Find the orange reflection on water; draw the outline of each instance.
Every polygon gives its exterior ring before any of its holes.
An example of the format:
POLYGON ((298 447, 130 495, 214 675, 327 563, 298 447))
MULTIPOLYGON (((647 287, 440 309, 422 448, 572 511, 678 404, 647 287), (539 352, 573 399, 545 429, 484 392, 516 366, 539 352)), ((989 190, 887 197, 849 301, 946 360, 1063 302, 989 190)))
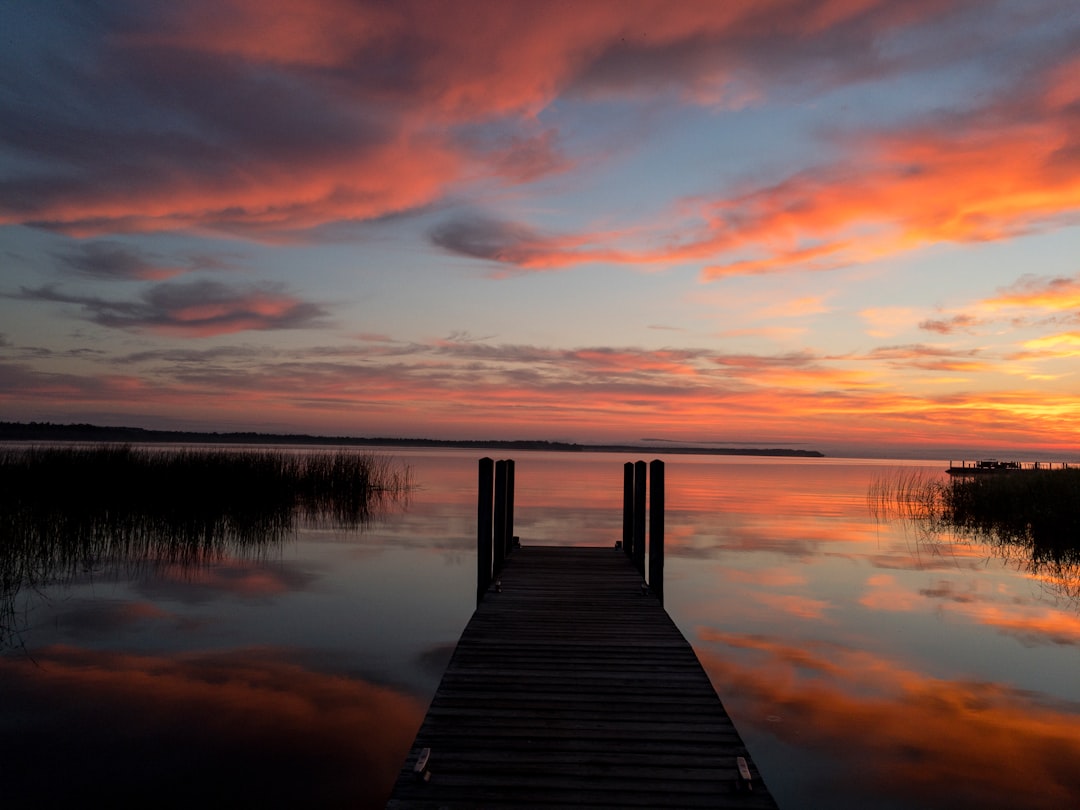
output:
POLYGON ((868 590, 859 601, 861 605, 870 609, 891 611, 909 611, 916 608, 920 601, 919 595, 907 587, 899 583, 894 576, 886 574, 879 574, 870 577, 866 583, 868 590))
POLYGON ((275 596, 297 589, 296 574, 282 568, 276 569, 261 561, 236 558, 224 558, 199 567, 194 567, 177 564, 160 565, 155 568, 155 578, 160 583, 175 583, 187 588, 224 592, 247 598, 275 596))
POLYGON ((1044 643, 1080 646, 1080 616, 1042 606, 1032 606, 1020 608, 1012 606, 1008 609, 992 604, 963 605, 963 611, 977 622, 998 629, 1028 645, 1044 643))
POLYGON ((875 574, 867 579, 859 604, 871 610, 894 612, 928 611, 933 603, 937 611, 978 624, 997 629, 1029 645, 1049 643, 1061 645, 1080 645, 1080 615, 1048 606, 1032 596, 1016 593, 1014 585, 1004 582, 991 584, 971 580, 961 588, 949 580, 942 580, 929 587, 916 588, 906 585, 890 574, 875 574))
POLYGON ((233 650, 176 657, 129 654, 58 646, 34 651, 35 662, 0 657, 0 680, 4 685, 6 703, 17 708, 2 719, 6 791, 50 801, 84 800, 90 784, 94 795, 140 800, 144 806, 177 806, 204 802, 207 791, 213 789, 216 799, 241 805, 382 807, 424 713, 417 701, 389 688, 349 677, 314 671, 271 649, 233 650))
MULTIPOLYGON (((1067 808, 1080 792, 1080 739, 1075 732, 1080 722, 1080 707, 1035 700, 1031 694, 996 683, 939 679, 915 672, 883 657, 830 644, 792 645, 761 636, 748 636, 703 630, 698 636, 708 645, 698 653, 718 690, 746 721, 793 744, 813 746, 834 761, 846 795, 863 788, 869 795, 901 797, 925 807, 1015 808, 1018 795, 1024 795, 1024 808, 1067 808), (748 654, 756 661, 750 665, 734 660, 748 654), (730 651, 723 655, 712 645, 725 645, 730 651)), ((828 785, 823 785, 822 796, 801 796, 805 806, 827 806, 828 785)))
POLYGON ((774 611, 803 619, 822 619, 830 605, 828 601, 792 594, 756 593, 752 596, 756 602, 774 611))

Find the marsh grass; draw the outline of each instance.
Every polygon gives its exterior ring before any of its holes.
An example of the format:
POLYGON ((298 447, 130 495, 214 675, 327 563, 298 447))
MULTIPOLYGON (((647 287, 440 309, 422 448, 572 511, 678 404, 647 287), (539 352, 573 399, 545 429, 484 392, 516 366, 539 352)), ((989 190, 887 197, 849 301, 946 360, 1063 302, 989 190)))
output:
POLYGON ((351 530, 362 526, 387 507, 405 498, 411 486, 410 471, 386 457, 358 451, 300 452, 260 450, 136 448, 128 445, 9 448, 0 450, 0 636, 11 625, 14 595, 21 589, 79 577, 107 565, 120 565, 129 570, 152 565, 198 566, 231 555, 256 555, 293 534, 299 525, 328 525, 351 530))
POLYGON ((941 516, 951 526, 970 533, 995 538, 999 541, 1025 545, 1038 560, 1080 562, 1080 469, 1026 471, 1019 473, 993 474, 953 479, 944 490, 941 516))
POLYGON ((940 476, 921 468, 905 468, 892 474, 879 476, 872 481, 868 491, 868 505, 872 516, 884 519, 898 518, 906 520, 930 520, 939 514, 943 500, 943 489, 947 485, 940 476))
POLYGON ((930 533, 949 533, 993 545, 1006 560, 1022 562, 1031 572, 1048 576, 1060 592, 1073 598, 1080 596, 1080 469, 1072 468, 1051 470, 1029 470, 944 479, 939 475, 920 470, 906 470, 876 479, 870 485, 868 498, 871 514, 878 518, 899 518, 914 522, 930 533))

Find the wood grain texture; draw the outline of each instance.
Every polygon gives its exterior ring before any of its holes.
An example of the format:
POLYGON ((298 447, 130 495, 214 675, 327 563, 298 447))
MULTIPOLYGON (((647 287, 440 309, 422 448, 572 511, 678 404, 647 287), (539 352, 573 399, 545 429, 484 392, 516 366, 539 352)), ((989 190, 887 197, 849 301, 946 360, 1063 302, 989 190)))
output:
POLYGON ((642 592, 640 575, 624 554, 611 548, 531 547, 513 552, 499 577, 501 592, 492 583, 462 635, 395 786, 389 808, 644 807, 772 808, 776 806, 693 650, 655 597, 642 592), (740 789, 736 759, 745 756, 753 777, 753 791, 740 789), (423 748, 430 748, 429 779, 417 779, 412 770, 423 748))

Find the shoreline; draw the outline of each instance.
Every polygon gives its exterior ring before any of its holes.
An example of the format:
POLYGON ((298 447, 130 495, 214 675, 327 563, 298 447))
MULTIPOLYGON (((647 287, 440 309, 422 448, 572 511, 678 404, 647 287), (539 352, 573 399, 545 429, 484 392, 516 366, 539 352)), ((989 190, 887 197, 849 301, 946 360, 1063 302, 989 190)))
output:
POLYGON ((675 455, 721 455, 825 458, 821 451, 784 448, 719 447, 707 448, 679 445, 584 444, 538 440, 445 440, 421 438, 405 438, 326 436, 248 432, 213 432, 158 430, 130 427, 109 427, 86 424, 69 424, 0 422, 0 442, 13 441, 27 442, 40 441, 159 443, 298 445, 323 446, 327 445, 383 447, 482 449, 527 451, 571 452, 649 453, 675 455))

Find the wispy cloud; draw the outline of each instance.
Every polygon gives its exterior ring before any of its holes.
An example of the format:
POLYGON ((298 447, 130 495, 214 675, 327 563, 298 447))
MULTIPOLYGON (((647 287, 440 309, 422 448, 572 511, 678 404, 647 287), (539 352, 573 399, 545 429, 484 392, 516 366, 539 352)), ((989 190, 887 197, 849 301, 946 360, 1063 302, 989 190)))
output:
POLYGON ((811 353, 737 354, 702 348, 651 350, 635 347, 556 347, 457 339, 422 342, 374 340, 262 352, 246 346, 214 346, 201 350, 155 348, 115 356, 82 358, 82 372, 74 373, 57 357, 55 371, 14 361, 0 366, 0 397, 9 413, 22 413, 27 406, 53 413, 111 410, 115 413, 189 414, 193 407, 214 414, 215 424, 246 425, 257 412, 261 424, 305 424, 307 430, 346 433, 361 408, 367 435, 428 435, 427 425, 440 425, 440 435, 470 437, 494 431, 503 438, 579 435, 621 440, 650 434, 691 442, 722 428, 723 437, 769 444, 814 432, 810 447, 891 441, 930 446, 982 445, 989 434, 1000 448, 1014 445, 1064 447, 1080 426, 1073 393, 1013 387, 931 393, 906 386, 901 373, 909 371, 954 375, 992 359, 917 345, 890 347, 863 355, 829 356, 811 353), (122 361, 126 374, 112 372, 122 361))
POLYGON ((133 300, 120 300, 66 293, 51 285, 33 289, 24 288, 17 294, 8 296, 24 300, 77 305, 86 319, 103 326, 138 331, 149 331, 188 337, 204 337, 253 330, 272 330, 306 328, 324 323, 327 312, 321 305, 304 301, 277 284, 265 284, 240 287, 205 280, 181 283, 166 283, 153 286, 133 300))
POLYGON ((1047 335, 1026 341, 1022 344, 1025 350, 1061 357, 1070 357, 1080 355, 1080 331, 1047 335))
POLYGON ((589 262, 627 262, 635 260, 633 255, 611 249, 594 247, 596 243, 604 241, 604 235, 574 236, 541 233, 524 224, 474 215, 465 217, 460 216, 447 220, 431 231, 430 238, 434 245, 463 256, 499 263, 523 270, 552 270, 589 262))
POLYGON ((138 280, 161 281, 192 271, 220 266, 220 261, 204 258, 186 258, 181 262, 172 262, 154 254, 121 243, 109 241, 94 241, 73 244, 69 249, 56 253, 56 259, 61 269, 68 273, 85 277, 106 280, 138 280))
POLYGON ((903 345, 879 347, 864 355, 863 359, 884 365, 889 368, 914 368, 931 371, 973 372, 987 369, 992 363, 981 358, 979 349, 958 349, 930 346, 922 344, 903 345))
POLYGON ((981 323, 980 319, 972 315, 966 314, 959 314, 941 318, 924 320, 919 323, 919 329, 935 332, 943 335, 947 335, 959 332, 969 332, 981 323))
POLYGON ((994 312, 1012 308, 1018 308, 1056 312, 1072 312, 1080 309, 1080 274, 1070 277, 1044 277, 1026 274, 1013 285, 1003 290, 997 295, 981 302, 981 307, 994 312))

